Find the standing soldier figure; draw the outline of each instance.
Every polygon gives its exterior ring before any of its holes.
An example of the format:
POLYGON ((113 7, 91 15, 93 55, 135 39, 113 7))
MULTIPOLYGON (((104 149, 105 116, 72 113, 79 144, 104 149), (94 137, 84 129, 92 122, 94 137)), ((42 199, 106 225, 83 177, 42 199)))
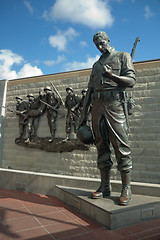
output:
MULTIPOLYGON (((82 92, 82 97, 81 98, 78 106, 79 114, 79 120, 81 120, 81 116, 83 111, 83 106, 85 98, 87 91, 86 89, 82 89, 81 94, 82 92)), ((91 113, 92 105, 91 103, 88 109, 87 116, 87 123, 90 127, 91 123, 91 113)))
POLYGON ((114 149, 117 162, 117 167, 120 172, 122 181, 122 191, 120 197, 120 205, 128 205, 131 198, 130 178, 132 165, 131 154, 128 138, 128 116, 125 89, 128 87, 133 87, 135 83, 135 73, 131 57, 129 53, 116 51, 113 47, 110 46, 110 40, 105 32, 100 31, 95 34, 93 38, 93 42, 102 54, 98 61, 94 63, 91 74, 87 92, 83 109, 83 114, 81 123, 81 127, 86 124, 86 115, 92 98, 93 96, 92 119, 92 124, 98 155, 97 163, 101 176, 101 184, 98 190, 92 194, 92 198, 98 198, 102 196, 104 197, 110 196, 111 191, 110 184, 110 172, 112 165, 110 145, 112 143, 114 149))
POLYGON ((25 115, 27 112, 27 104, 26 102, 21 99, 23 98, 16 96, 18 97, 15 97, 17 102, 16 107, 16 113, 19 117, 19 138, 16 140, 18 140, 17 143, 19 143, 24 135, 25 135, 26 127, 26 122, 24 121, 25 115))
POLYGON ((25 117, 24 121, 28 121, 28 125, 27 123, 28 129, 28 137, 26 141, 24 142, 30 142, 32 133, 33 133, 34 136, 37 136, 37 132, 39 125, 40 118, 43 113, 45 112, 46 106, 45 104, 41 102, 41 100, 45 101, 46 97, 44 93, 41 91, 39 91, 39 96, 36 98, 34 98, 33 94, 31 94, 27 95, 28 99, 29 99, 27 108, 28 110, 26 115, 25 113, 25 117))
POLYGON ((47 114, 49 129, 50 129, 51 137, 49 141, 50 142, 52 142, 55 137, 56 127, 56 122, 58 114, 58 110, 61 104, 61 102, 60 98, 57 97, 53 91, 52 91, 50 86, 48 86, 44 88, 44 91, 46 95, 46 100, 48 105, 47 108, 47 114), (50 105, 51 107, 48 106, 50 105))
POLYGON ((79 116, 78 111, 78 107, 80 100, 78 96, 73 93, 73 89, 69 87, 67 87, 66 90, 67 94, 65 102, 65 107, 67 108, 66 125, 66 139, 63 140, 64 142, 69 140, 70 138, 71 128, 73 125, 75 135, 77 131, 78 118, 79 116))
POLYGON ((26 117, 28 119, 27 123, 28 137, 25 142, 28 143, 31 141, 31 136, 34 135, 32 136, 37 136, 37 131, 38 129, 40 116, 39 115, 37 116, 34 114, 30 114, 32 113, 36 110, 37 111, 39 106, 38 103, 35 98, 33 94, 29 94, 27 95, 28 99, 28 113, 26 117))
POLYGON ((81 94, 82 92, 82 96, 78 105, 78 108, 81 114, 83 107, 83 105, 84 101, 87 90, 83 89, 82 88, 81 94))

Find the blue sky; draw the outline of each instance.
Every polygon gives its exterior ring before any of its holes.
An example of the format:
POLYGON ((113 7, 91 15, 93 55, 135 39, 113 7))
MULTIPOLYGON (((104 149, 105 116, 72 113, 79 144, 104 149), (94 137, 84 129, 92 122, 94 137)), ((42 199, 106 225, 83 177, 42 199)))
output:
POLYGON ((13 79, 76 70, 90 68, 100 55, 92 41, 92 37, 97 31, 102 30, 106 32, 111 40, 111 44, 116 50, 121 51, 131 52, 135 40, 139 35, 140 41, 137 46, 133 61, 140 61, 160 58, 160 33, 159 29, 160 23, 160 0, 67 0, 0 0, 0 31, 1 35, 0 40, 0 79, 13 79))

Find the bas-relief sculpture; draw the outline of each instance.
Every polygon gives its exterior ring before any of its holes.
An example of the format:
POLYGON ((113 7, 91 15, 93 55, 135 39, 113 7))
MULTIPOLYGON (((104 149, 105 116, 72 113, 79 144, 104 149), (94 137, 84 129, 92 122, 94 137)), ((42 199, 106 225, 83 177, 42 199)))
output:
POLYGON ((61 152, 65 151, 68 152, 76 149, 81 150, 88 150, 89 148, 78 140, 71 138, 70 133, 74 132, 76 138, 76 135, 82 108, 82 103, 84 99, 84 94, 86 91, 82 89, 82 95, 81 97, 75 94, 72 88, 66 88, 66 99, 64 104, 62 98, 51 81, 51 86, 47 86, 42 90, 39 91, 39 95, 35 96, 31 93, 26 96, 28 101, 23 100, 20 96, 16 96, 17 105, 16 103, 16 111, 8 110, 14 112, 18 115, 19 121, 19 137, 15 138, 15 143, 21 145, 31 148, 36 148, 47 151, 57 152, 61 152), (40 119, 45 112, 50 133, 50 137, 46 137, 42 138, 37 135, 40 119), (59 118, 63 118, 66 125, 66 136, 63 138, 56 138, 55 136, 57 128, 56 129, 57 118, 59 115, 59 118), (67 115, 65 113, 67 109, 67 115))

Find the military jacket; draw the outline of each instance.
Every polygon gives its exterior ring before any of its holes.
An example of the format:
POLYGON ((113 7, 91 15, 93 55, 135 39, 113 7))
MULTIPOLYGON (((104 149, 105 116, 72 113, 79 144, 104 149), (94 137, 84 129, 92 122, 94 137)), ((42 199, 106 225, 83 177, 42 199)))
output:
POLYGON ((65 103, 65 107, 69 110, 70 110, 78 104, 80 100, 78 96, 74 94, 70 95, 67 95, 66 98, 65 103))
POLYGON ((130 53, 123 52, 119 52, 114 50, 114 48, 112 48, 109 56, 105 54, 102 54, 100 58, 97 62, 94 63, 91 74, 90 79, 88 86, 90 88, 94 88, 94 90, 103 90, 104 88, 109 89, 113 89, 116 87, 122 87, 110 79, 103 76, 103 67, 104 65, 108 66, 107 65, 112 69, 112 73, 119 76, 126 76, 135 79, 135 73, 131 57, 129 54, 130 53))
POLYGON ((27 112, 27 102, 23 101, 21 103, 17 104, 16 105, 16 110, 21 112, 22 111, 26 110, 27 112))

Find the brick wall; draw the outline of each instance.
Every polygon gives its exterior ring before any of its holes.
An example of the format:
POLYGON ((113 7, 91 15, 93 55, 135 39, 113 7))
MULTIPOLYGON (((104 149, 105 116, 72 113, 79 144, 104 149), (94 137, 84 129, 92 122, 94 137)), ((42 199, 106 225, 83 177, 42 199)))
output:
MULTIPOLYGON (((137 104, 133 114, 130 118, 130 140, 132 152, 133 162, 132 180, 140 182, 160 183, 160 163, 159 165, 160 147, 160 60, 153 60, 155 61, 138 62, 134 64, 137 78, 137 82, 134 88, 128 91, 130 95, 134 98, 137 104)), ((96 163, 97 153, 95 147, 91 146, 89 151, 85 151, 75 150, 69 153, 65 152, 62 153, 46 152, 42 150, 30 148, 25 148, 14 143, 15 138, 18 137, 19 128, 18 127, 18 120, 16 116, 6 110, 4 129, 2 160, 1 164, 3 168, 10 168, 31 171, 53 173, 77 176, 99 178, 99 172, 96 163)), ((69 72, 30 78, 14 80, 8 82, 7 92, 6 105, 15 110, 15 96, 20 95, 25 98, 28 93, 38 94, 38 90, 42 89, 52 81, 65 101, 66 92, 65 89, 69 86, 73 88, 76 94, 81 95, 81 89, 86 88, 89 79, 90 69, 79 71, 69 72)), ((50 136, 46 115, 44 114, 41 118, 38 134, 39 137, 43 137, 50 136)), ((57 119, 57 126, 56 137, 65 137, 65 119, 57 119)), ((119 179, 120 177, 119 173, 116 168, 116 163, 115 163, 112 170, 112 179, 119 179)))

